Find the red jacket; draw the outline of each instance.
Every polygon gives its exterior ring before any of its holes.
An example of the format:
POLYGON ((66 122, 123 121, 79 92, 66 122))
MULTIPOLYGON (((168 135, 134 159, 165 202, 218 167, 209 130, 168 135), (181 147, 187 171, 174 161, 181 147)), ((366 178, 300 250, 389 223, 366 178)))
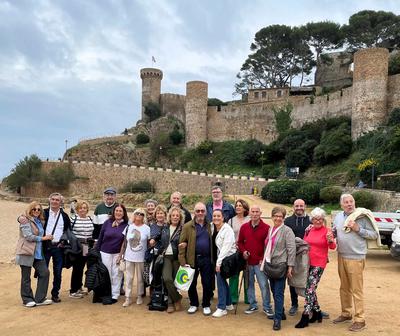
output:
POLYGON ((245 251, 251 252, 248 261, 248 265, 258 265, 263 258, 264 252, 264 243, 269 231, 269 225, 264 222, 260 219, 259 223, 254 229, 252 226, 250 221, 242 225, 239 232, 238 243, 238 247, 241 253, 245 251))

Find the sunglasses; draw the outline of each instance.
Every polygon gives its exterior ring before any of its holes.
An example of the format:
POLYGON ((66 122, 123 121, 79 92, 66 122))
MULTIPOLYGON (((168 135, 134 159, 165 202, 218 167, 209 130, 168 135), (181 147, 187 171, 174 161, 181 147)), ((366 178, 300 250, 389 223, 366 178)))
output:
POLYGON ((145 214, 141 212, 136 212, 135 215, 144 216, 145 216, 145 214))
POLYGON ((199 209, 201 210, 195 210, 195 213, 205 213, 205 210, 203 209, 199 209))
POLYGON ((32 211, 41 211, 41 208, 33 208, 32 211))

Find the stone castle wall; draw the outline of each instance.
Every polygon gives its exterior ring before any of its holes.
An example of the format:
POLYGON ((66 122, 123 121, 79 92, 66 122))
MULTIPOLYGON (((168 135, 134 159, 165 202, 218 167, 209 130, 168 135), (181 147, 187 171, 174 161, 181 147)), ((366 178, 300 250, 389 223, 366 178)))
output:
POLYGON ((396 74, 398 75, 389 76, 388 81, 388 88, 387 105, 387 109, 389 113, 395 108, 400 106, 400 74, 396 74))
POLYGON ((372 48, 357 51, 354 55, 353 95, 352 106, 352 138, 356 139, 363 134, 373 130, 378 126, 384 123, 387 117, 387 101, 388 79, 388 63, 389 51, 384 48, 372 48))
POLYGON ((306 123, 312 122, 324 118, 329 118, 341 116, 346 116, 351 117, 352 107, 352 88, 350 87, 333 93, 328 95, 318 96, 314 98, 314 102, 312 105, 310 99, 299 101, 293 104, 292 121, 292 127, 300 127, 306 123))
MULTIPOLYGON (((252 194, 252 188, 257 187, 259 192, 267 183, 266 179, 261 178, 230 176, 200 173, 150 167, 142 167, 112 164, 108 164, 88 162, 73 162, 72 167, 76 176, 81 177, 70 184, 69 189, 62 192, 67 195, 82 194, 92 194, 101 195, 102 191, 110 185, 120 189, 128 182, 143 180, 148 180, 154 184, 156 192, 160 193, 176 191, 177 190, 183 193, 206 194, 210 194, 211 187, 217 183, 221 183, 222 187, 227 194, 252 194)), ((49 193, 49 189, 36 185, 31 188, 26 188, 24 196, 46 197, 49 193)), ((66 162, 56 162, 43 162, 43 169, 48 170, 59 165, 69 164, 66 162)))
POLYGON ((186 95, 173 94, 169 93, 165 93, 160 95, 160 107, 162 115, 168 116, 172 116, 178 119, 184 124, 185 122, 185 103, 186 95))
POLYGON ((186 88, 186 96, 185 109, 186 113, 185 117, 186 139, 186 143, 187 147, 195 147, 205 140, 207 137, 207 115, 208 93, 208 83, 201 81, 192 81, 187 83, 186 88))
POLYGON ((142 81, 142 112, 141 116, 143 120, 146 120, 147 118, 144 113, 145 106, 150 102, 154 103, 159 104, 160 97, 161 91, 161 81, 163 77, 163 74, 161 70, 154 68, 145 68, 140 70, 140 74, 142 81))

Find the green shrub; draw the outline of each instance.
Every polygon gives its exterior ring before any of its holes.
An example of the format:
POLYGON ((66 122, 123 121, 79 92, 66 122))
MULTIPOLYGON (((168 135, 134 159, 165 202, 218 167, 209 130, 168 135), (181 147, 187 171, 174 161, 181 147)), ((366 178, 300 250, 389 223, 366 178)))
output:
POLYGON ((260 163, 261 153, 264 149, 264 145, 259 141, 254 139, 253 140, 249 140, 245 142, 243 149, 243 161, 250 165, 257 165, 260 163))
POLYGON ((262 175, 263 177, 269 179, 267 178, 275 179, 279 177, 281 173, 281 171, 280 167, 276 165, 268 164, 269 165, 264 165, 262 169, 262 175))
POLYGON ((172 144, 175 145, 179 145, 182 141, 184 137, 182 133, 180 132, 178 128, 174 128, 174 130, 173 131, 169 133, 169 137, 172 144))
POLYGON ((356 205, 357 207, 361 207, 369 209, 373 209, 375 204, 375 198, 372 193, 369 192, 365 190, 361 190, 353 193, 352 194, 355 200, 356 205))
POLYGON ((286 163, 287 167, 299 167, 300 171, 300 172, 304 172, 311 164, 311 163, 310 159, 306 152, 300 149, 294 149, 289 152, 286 156, 286 163))
POLYGON ((400 108, 398 107, 392 110, 389 116, 388 123, 386 123, 390 126, 395 126, 400 124, 400 108))
POLYGON ((307 182, 299 181, 300 185, 296 192, 296 199, 300 198, 304 200, 306 204, 315 205, 320 203, 320 191, 321 187, 320 183, 316 182, 307 182))
POLYGON ((37 181, 40 179, 42 162, 37 155, 31 155, 30 157, 26 157, 18 162, 15 167, 11 170, 11 174, 5 179, 7 186, 12 190, 19 192, 21 187, 26 186, 30 182, 37 181))
POLYGON ((205 155, 210 153, 210 152, 213 148, 213 143, 209 141, 206 140, 198 145, 197 150, 199 153, 205 155))
POLYGON ((151 102, 149 102, 145 107, 144 113, 147 117, 149 121, 153 121, 157 119, 161 116, 161 110, 158 104, 151 102))
POLYGON ((395 53, 397 54, 394 54, 389 57, 388 74, 391 75, 399 74, 400 72, 400 53, 395 53))
POLYGON ((71 165, 71 164, 58 166, 52 169, 48 173, 44 173, 42 177, 44 184, 48 187, 58 189, 64 189, 68 188, 69 184, 75 179, 75 175, 71 165))
POLYGON ((321 142, 314 150, 314 159, 316 163, 322 166, 336 161, 339 159, 343 159, 348 157, 351 152, 352 146, 351 133, 350 128, 347 123, 343 123, 338 127, 324 132, 321 138, 321 142))
POLYGON ((341 194, 342 194, 342 188, 341 188, 337 186, 326 186, 328 187, 323 187, 320 191, 320 198, 324 203, 328 203, 332 204, 339 203, 341 194))
POLYGON ((123 192, 137 193, 154 192, 154 187, 152 183, 150 181, 146 180, 140 180, 142 181, 129 182, 123 186, 124 187, 120 190, 123 192))
POLYGON ((158 135, 151 140, 150 145, 151 150, 154 157, 156 157, 164 155, 168 155, 168 151, 171 147, 170 139, 168 134, 164 132, 160 132, 158 135))
POLYGON ((146 144, 150 142, 150 139, 148 135, 143 133, 139 133, 138 135, 137 133, 136 140, 136 144, 146 144))
POLYGON ((291 203, 295 200, 296 190, 299 188, 300 182, 295 180, 290 180, 284 179, 286 180, 280 180, 268 183, 261 191, 261 197, 266 200, 276 203, 281 203, 286 204, 291 203))

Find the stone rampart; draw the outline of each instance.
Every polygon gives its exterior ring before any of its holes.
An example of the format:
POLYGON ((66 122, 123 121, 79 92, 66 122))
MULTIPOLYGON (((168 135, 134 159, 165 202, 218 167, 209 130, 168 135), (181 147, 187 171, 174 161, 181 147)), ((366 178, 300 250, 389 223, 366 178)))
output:
POLYGON ((400 74, 396 74, 398 75, 389 76, 388 79, 388 87, 387 106, 388 114, 395 108, 400 106, 400 74))
MULTIPOLYGON (((100 195, 105 188, 111 185, 119 189, 123 187, 128 182, 144 180, 148 180, 154 184, 156 192, 161 193, 178 190, 183 193, 209 194, 211 187, 219 182, 227 194, 251 194, 255 186, 259 192, 268 182, 263 178, 253 178, 233 176, 225 176, 168 169, 149 167, 140 167, 106 163, 82 162, 73 161, 71 164, 75 174, 79 178, 69 185, 69 190, 63 191, 66 195, 83 194, 95 194, 100 195)), ((24 196, 33 196, 29 194, 33 192, 36 197, 45 197, 49 194, 47 189, 36 186, 30 190, 28 187, 24 196)), ((43 162, 43 169, 47 170, 59 165, 68 164, 68 162, 43 162)))
POLYGON ((160 106, 162 115, 168 116, 172 116, 178 119, 184 124, 185 122, 185 102, 186 96, 177 94, 167 93, 163 93, 160 97, 160 106))

